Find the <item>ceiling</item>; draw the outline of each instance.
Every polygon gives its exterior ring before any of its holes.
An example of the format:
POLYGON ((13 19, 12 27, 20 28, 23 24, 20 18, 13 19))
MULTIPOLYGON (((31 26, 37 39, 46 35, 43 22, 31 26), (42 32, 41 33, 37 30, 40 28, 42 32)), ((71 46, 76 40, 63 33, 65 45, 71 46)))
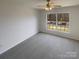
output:
MULTIPOLYGON (((52 1, 56 4, 63 5, 63 6, 67 6, 78 5, 79 4, 79 0, 50 0, 52 1)), ((31 0, 34 2, 34 1, 38 3, 36 4, 41 4, 39 3, 43 4, 41 3, 46 3, 46 0, 33 0, 35 1, 31 0)))
MULTIPOLYGON (((53 4, 60 5, 63 7, 65 7, 72 6, 79 5, 79 0, 52 0, 50 1, 55 3, 53 4)), ((35 1, 31 0, 36 3, 34 5, 34 6, 43 5, 45 5, 47 3, 46 0, 33 0, 35 1)))
MULTIPOLYGON (((39 5, 46 5, 47 1, 46 3, 46 0, 0 0, 0 4, 9 4, 12 5, 10 4, 16 5, 16 4, 20 5, 24 5, 25 3, 25 6, 30 6, 34 8, 35 8, 39 5), (2 3, 2 2, 3 2, 4 3, 2 3)), ((53 4, 60 5, 63 7, 72 6, 79 5, 79 0, 55 0, 51 0, 51 3, 53 1, 55 3, 53 4)))

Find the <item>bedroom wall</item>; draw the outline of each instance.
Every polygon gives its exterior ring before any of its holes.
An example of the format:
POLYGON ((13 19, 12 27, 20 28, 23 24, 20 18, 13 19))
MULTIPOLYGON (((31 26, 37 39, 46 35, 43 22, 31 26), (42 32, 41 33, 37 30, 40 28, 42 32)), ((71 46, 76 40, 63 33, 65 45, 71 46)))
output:
POLYGON ((18 44, 23 41, 36 34, 37 32, 38 34, 38 14, 37 16, 38 12, 39 11, 32 9, 32 8, 30 4, 34 4, 29 2, 31 1, 27 0, 26 1, 22 0, 0 0, 0 54, 4 52, 18 44))
POLYGON ((56 35, 69 38, 75 39, 79 40, 79 6, 74 6, 72 7, 66 7, 55 9, 53 9, 53 10, 49 12, 41 11, 40 16, 41 20, 40 18, 40 32, 50 33, 56 35), (55 31, 50 31, 46 29, 46 14, 49 13, 67 13, 65 12, 69 13, 70 17, 69 15, 70 19, 69 28, 70 26, 69 30, 70 28, 70 32, 68 33, 59 32, 55 31))

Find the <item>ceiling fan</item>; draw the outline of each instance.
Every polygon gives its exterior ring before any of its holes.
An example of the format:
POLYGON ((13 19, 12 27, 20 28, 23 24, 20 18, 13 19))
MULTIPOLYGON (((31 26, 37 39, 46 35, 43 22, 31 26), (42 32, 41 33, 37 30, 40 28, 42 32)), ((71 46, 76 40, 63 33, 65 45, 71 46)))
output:
POLYGON ((61 5, 57 5, 52 2, 50 1, 52 0, 46 0, 47 4, 45 5, 39 5, 39 7, 47 11, 49 11, 53 9, 53 8, 57 8, 61 7, 61 5))

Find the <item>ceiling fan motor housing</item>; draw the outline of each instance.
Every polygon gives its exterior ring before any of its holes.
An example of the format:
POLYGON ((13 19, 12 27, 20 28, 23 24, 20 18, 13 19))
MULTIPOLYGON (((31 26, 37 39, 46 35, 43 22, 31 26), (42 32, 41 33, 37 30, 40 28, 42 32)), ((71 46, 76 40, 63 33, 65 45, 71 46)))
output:
POLYGON ((49 8, 50 6, 49 2, 46 6, 49 8))
POLYGON ((50 0, 47 0, 47 2, 48 2, 46 6, 49 8, 51 7, 50 0))
POLYGON ((47 2, 50 2, 50 0, 47 0, 47 2))

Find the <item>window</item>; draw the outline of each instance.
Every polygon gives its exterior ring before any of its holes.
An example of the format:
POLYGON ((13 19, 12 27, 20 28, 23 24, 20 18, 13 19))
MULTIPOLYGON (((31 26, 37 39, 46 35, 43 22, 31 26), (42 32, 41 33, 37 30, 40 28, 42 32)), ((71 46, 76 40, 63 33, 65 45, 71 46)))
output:
POLYGON ((47 24, 48 30, 55 30, 63 32, 68 32, 69 30, 69 13, 57 13, 55 14, 47 14, 47 24))

